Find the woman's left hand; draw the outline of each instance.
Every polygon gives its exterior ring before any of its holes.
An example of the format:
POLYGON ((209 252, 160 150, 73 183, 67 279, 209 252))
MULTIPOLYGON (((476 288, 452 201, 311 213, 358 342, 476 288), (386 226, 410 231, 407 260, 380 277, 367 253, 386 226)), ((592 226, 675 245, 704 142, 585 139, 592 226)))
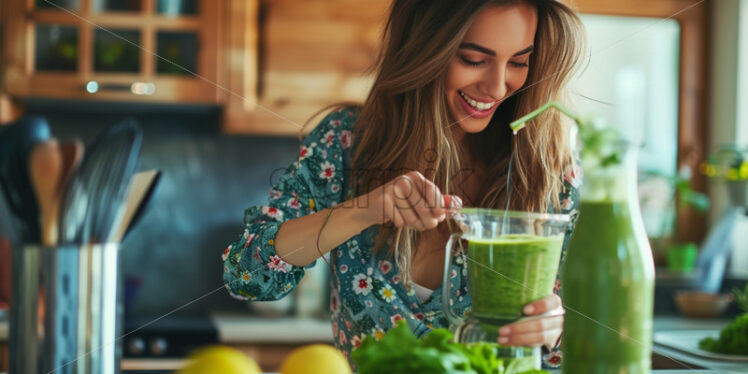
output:
POLYGON ((561 313, 555 315, 522 321, 515 322, 500 328, 498 343, 507 346, 545 346, 550 348, 555 346, 562 333, 564 319, 562 302, 559 296, 554 294, 526 305, 523 309, 524 314, 528 316, 538 315, 559 309, 561 313))

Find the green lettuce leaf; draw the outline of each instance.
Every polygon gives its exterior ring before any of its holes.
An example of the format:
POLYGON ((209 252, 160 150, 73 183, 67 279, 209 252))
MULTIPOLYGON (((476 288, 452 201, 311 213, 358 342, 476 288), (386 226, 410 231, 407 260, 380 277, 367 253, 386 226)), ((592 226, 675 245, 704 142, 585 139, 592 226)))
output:
POLYGON ((407 374, 419 372, 441 374, 548 374, 544 371, 533 370, 533 359, 520 359, 510 360, 505 368, 504 362, 496 356, 498 344, 485 342, 468 344, 460 344, 452 341, 453 335, 447 329, 435 329, 422 339, 415 338, 406 321, 400 320, 396 326, 388 331, 379 342, 369 335, 351 354, 351 358, 357 368, 359 374, 407 374))

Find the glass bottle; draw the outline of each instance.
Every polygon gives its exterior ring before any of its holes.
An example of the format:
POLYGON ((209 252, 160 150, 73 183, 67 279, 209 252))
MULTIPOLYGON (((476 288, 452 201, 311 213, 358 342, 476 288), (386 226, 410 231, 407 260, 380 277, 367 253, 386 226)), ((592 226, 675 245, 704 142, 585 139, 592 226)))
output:
POLYGON ((568 247, 561 274, 562 296, 566 312, 562 344, 563 359, 562 370, 563 374, 650 373, 654 282, 654 264, 640 211, 637 190, 637 151, 629 142, 617 141, 609 147, 608 157, 596 160, 592 167, 586 166, 581 195, 580 213, 568 247))

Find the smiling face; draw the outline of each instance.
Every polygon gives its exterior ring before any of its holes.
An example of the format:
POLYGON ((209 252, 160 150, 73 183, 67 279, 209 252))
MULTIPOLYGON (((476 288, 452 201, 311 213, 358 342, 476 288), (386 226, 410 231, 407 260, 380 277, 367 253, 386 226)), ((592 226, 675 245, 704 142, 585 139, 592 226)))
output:
POLYGON ((496 5, 488 7, 480 12, 469 29, 447 69, 445 85, 450 113, 454 120, 458 122, 460 130, 467 133, 476 133, 485 129, 498 105, 511 94, 523 86, 528 76, 530 56, 534 47, 534 40, 537 27, 537 12, 535 8, 525 3, 515 5, 496 5))

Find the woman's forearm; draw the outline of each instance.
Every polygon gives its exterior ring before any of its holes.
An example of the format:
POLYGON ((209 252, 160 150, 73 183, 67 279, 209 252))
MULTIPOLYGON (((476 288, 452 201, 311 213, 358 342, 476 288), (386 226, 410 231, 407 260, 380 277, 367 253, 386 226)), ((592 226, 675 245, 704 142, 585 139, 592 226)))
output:
POLYGON ((370 226, 376 223, 370 216, 364 195, 342 203, 333 208, 329 208, 306 216, 288 220, 281 225, 276 235, 275 242, 276 253, 286 262, 298 266, 306 266, 320 257, 320 253, 325 254, 370 226), (327 222, 319 238, 319 252, 317 248, 317 238, 330 209, 334 209, 327 222))

